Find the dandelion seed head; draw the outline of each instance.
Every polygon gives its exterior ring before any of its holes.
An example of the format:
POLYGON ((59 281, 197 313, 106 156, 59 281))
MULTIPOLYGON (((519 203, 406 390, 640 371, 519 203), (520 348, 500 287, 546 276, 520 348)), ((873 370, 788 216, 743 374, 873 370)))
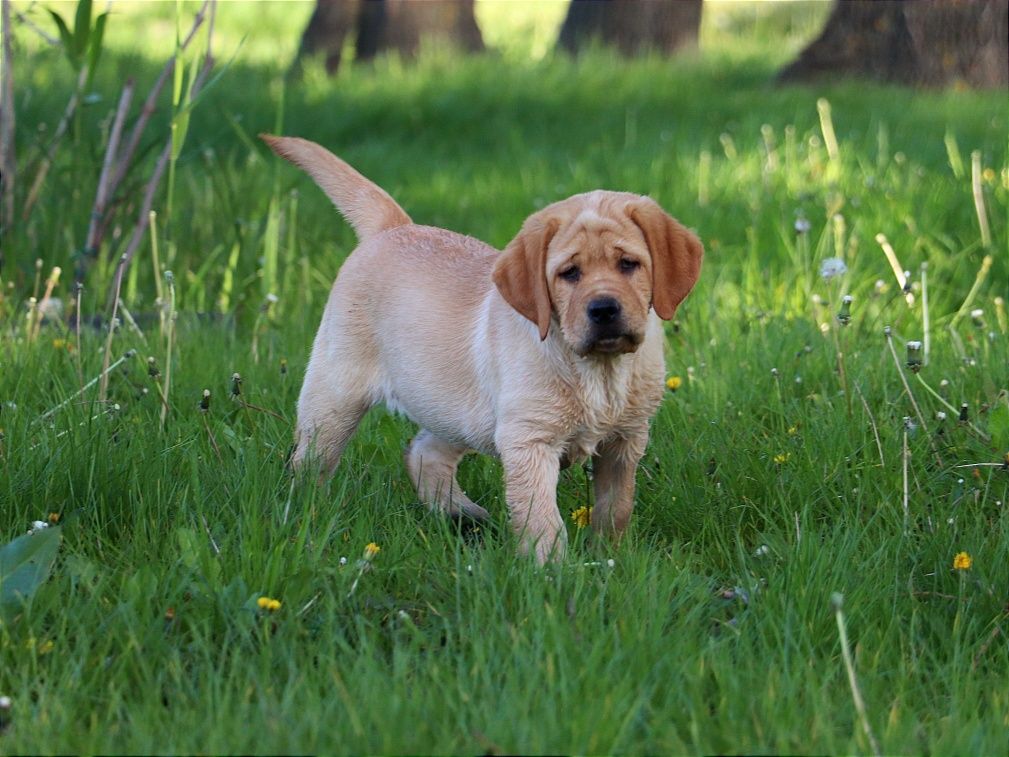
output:
POLYGON ((847 267, 842 259, 835 257, 831 257, 823 260, 820 267, 820 276, 825 282, 844 274, 847 272, 847 267))
POLYGON ((800 234, 805 234, 809 232, 811 228, 811 224, 805 217, 799 217, 795 222, 794 226, 796 231, 800 234))

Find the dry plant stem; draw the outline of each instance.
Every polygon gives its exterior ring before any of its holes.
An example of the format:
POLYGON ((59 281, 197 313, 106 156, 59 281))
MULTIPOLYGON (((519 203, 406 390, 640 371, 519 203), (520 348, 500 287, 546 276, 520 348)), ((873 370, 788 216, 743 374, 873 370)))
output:
MULTIPOLYGON (((132 260, 141 240, 151 216, 154 195, 160 183, 170 158, 172 144, 170 137, 160 155, 153 174, 145 189, 144 198, 138 218, 132 234, 124 253, 125 262, 117 273, 117 281, 113 283, 113 288, 118 292, 119 281, 132 260)), ((213 59, 208 57, 200 71, 193 86, 192 93, 194 97, 199 93, 213 65, 213 59)), ((110 291, 109 302, 107 306, 111 305, 112 295, 110 291)))
MULTIPOLYGON (((127 141, 122 154, 118 161, 110 186, 113 194, 125 177, 146 127, 156 109, 156 103, 165 85, 173 73, 177 58, 173 55, 166 64, 145 101, 141 111, 127 141)), ((204 0, 203 4, 195 16, 191 27, 187 35, 180 43, 179 48, 180 52, 185 51, 204 20, 207 8, 211 0, 204 0)))
MULTIPOLYGON (((920 373, 916 377, 918 381, 929 393, 949 410, 955 417, 961 412, 951 404, 944 398, 936 392, 922 379, 920 373)), ((987 434, 968 421, 966 425, 985 442, 989 442, 990 438, 987 434)))
POLYGON ((90 218, 84 253, 93 256, 97 255, 97 249, 101 242, 101 232, 104 228, 103 221, 110 192, 109 182, 111 169, 118 149, 126 114, 132 101, 134 86, 133 78, 129 78, 124 86, 115 115, 108 142, 94 202, 90 218))
POLYGON ((909 452, 907 440, 908 432, 906 421, 903 428, 902 445, 902 491, 903 521, 903 532, 906 537, 908 534, 909 512, 908 461, 909 463, 909 452))
POLYGON ((156 304, 158 309, 159 327, 159 337, 164 339, 164 293, 162 287, 161 278, 162 274, 158 251, 158 244, 156 220, 157 216, 156 212, 151 210, 148 215, 148 220, 151 231, 150 235, 152 252, 152 262, 156 295, 156 304))
POLYGON ((143 201, 132 234, 118 266, 109 296, 108 306, 112 306, 112 296, 118 296, 121 280, 146 230, 155 194, 168 162, 170 151, 170 143, 162 151, 150 180, 145 189, 143 201))
POLYGON ((287 419, 283 416, 271 410, 249 403, 243 399, 240 399, 240 402, 245 409, 265 413, 283 422, 287 422, 287 419))
POLYGON ((61 268, 55 265, 47 281, 45 291, 41 300, 39 300, 39 312, 33 324, 33 329, 29 336, 29 341, 34 341, 38 336, 41 325, 41 316, 42 306, 50 299, 53 290, 59 279, 61 272, 61 268))
POLYGON ((103 368, 102 379, 99 386, 98 401, 103 402, 107 399, 108 376, 106 369, 109 363, 113 338, 115 332, 118 309, 121 280, 121 272, 125 264, 125 256, 121 256, 117 270, 115 282, 114 298, 112 312, 109 322, 108 329, 108 333, 103 358, 103 368))
POLYGON ((852 409, 851 394, 848 388, 843 351, 841 350, 840 341, 836 323, 831 329, 833 337, 841 387, 845 395, 847 415, 850 421, 852 415, 852 409))
POLYGON ((162 409, 160 419, 160 426, 163 430, 166 421, 168 409, 168 399, 170 390, 174 339, 175 310, 176 304, 174 278, 169 278, 169 305, 166 362, 165 378, 162 409))
POLYGON ((53 408, 38 417, 34 422, 39 422, 49 417, 67 405, 91 387, 98 383, 101 378, 112 371, 124 362, 134 356, 135 350, 129 350, 120 358, 103 370, 103 372, 83 386, 80 390, 53 408))
MULTIPOLYGON (((898 284, 902 291, 905 289, 907 282, 904 272, 893 248, 884 234, 880 233, 876 235, 876 241, 881 247, 892 269, 898 284)), ((905 298, 909 306, 913 304, 913 294, 907 291, 905 298)))
POLYGON ((203 525, 206 531, 215 555, 220 555, 220 550, 216 542, 213 537, 208 524, 204 515, 202 513, 200 516, 203 525))
POLYGON ((980 661, 987 652, 990 646, 1002 632, 1001 626, 997 624, 993 629, 989 636, 975 655, 972 661, 972 671, 975 671, 980 661))
POLYGON ((201 413, 205 429, 208 435, 212 447, 219 462, 223 465, 223 458, 219 447, 215 437, 211 429, 205 413, 201 413))
POLYGON ((880 456, 881 466, 885 468, 885 460, 876 422, 869 406, 857 384, 853 384, 867 415, 869 418, 875 441, 880 456))
POLYGON ((81 69, 75 89, 66 107, 48 148, 43 157, 26 199, 22 214, 22 220, 26 221, 30 216, 33 207, 50 168, 57 148, 68 128, 71 120, 78 106, 89 71, 88 66, 84 65, 81 69))
POLYGON ((981 180, 982 169, 981 164, 981 152, 976 150, 971 153, 972 165, 972 193, 980 230, 982 245, 985 250, 990 249, 992 242, 985 206, 981 180))
POLYGON ((78 282, 75 285, 75 301, 76 319, 75 326, 76 348, 76 362, 79 386, 83 392, 84 382, 81 349, 81 326, 82 308, 81 301, 83 294, 83 285, 78 282))
POLYGON ((132 315, 120 298, 119 306, 125 322, 138 337, 145 346, 147 346, 147 340, 145 335, 139 327, 132 315))
MULTIPOLYGON (((14 140, 16 117, 13 90, 13 63, 11 17, 11 7, 10 0, 0 0, 0 15, 2 15, 2 71, 0 71, 0 174, 2 174, 2 213, 0 213, 0 224, 5 230, 10 227, 14 219, 14 195, 16 175, 15 145, 14 140)), ((0 251, 0 270, 3 266, 2 249, 0 251)))
POLYGON ((892 343, 892 336, 888 334, 886 337, 886 343, 893 357, 898 374, 911 403, 923 432, 927 432, 927 425, 902 370, 899 359, 892 343))
POLYGON ((880 749, 872 730, 867 715, 865 705, 860 692, 849 647, 844 616, 839 601, 835 605, 835 616, 840 638, 842 655, 846 670, 853 701, 864 732, 869 741, 871 750, 877 757, 881 754, 880 749))
MULTIPOLYGON (((983 259, 975 280, 964 301, 950 322, 949 327, 952 332, 955 329, 958 323, 970 309, 982 284, 987 277, 993 262, 992 255, 986 255, 983 259)), ((958 339, 960 335, 956 335, 958 339)))

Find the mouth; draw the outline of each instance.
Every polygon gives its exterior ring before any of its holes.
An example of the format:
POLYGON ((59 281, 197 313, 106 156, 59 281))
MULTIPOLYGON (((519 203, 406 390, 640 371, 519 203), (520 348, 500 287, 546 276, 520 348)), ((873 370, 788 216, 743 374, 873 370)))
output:
POLYGON ((623 354, 634 352, 640 344, 641 340, 637 335, 628 333, 600 338, 587 342, 584 346, 582 355, 596 354, 600 355, 623 354))

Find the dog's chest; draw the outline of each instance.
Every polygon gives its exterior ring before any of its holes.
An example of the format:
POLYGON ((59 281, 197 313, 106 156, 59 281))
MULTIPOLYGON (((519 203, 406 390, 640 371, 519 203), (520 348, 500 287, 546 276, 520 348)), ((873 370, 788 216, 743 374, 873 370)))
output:
POLYGON ((607 366, 605 370, 594 366, 575 372, 576 391, 572 392, 570 435, 566 444, 566 452, 569 459, 576 460, 591 456, 604 439, 628 427, 631 423, 629 408, 633 390, 632 381, 633 377, 629 366, 607 366))

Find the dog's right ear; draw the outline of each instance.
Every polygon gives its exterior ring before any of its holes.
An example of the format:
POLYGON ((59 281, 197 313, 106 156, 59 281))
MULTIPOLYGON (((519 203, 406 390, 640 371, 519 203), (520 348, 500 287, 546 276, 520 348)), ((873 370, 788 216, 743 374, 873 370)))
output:
POLYGON ((549 331, 552 309, 546 275, 546 265, 547 251, 551 240, 558 230, 559 224, 555 218, 543 219, 533 216, 526 221, 518 235, 512 240, 498 258, 493 269, 492 280, 506 302, 518 312, 537 326, 541 340, 545 339, 549 331))

